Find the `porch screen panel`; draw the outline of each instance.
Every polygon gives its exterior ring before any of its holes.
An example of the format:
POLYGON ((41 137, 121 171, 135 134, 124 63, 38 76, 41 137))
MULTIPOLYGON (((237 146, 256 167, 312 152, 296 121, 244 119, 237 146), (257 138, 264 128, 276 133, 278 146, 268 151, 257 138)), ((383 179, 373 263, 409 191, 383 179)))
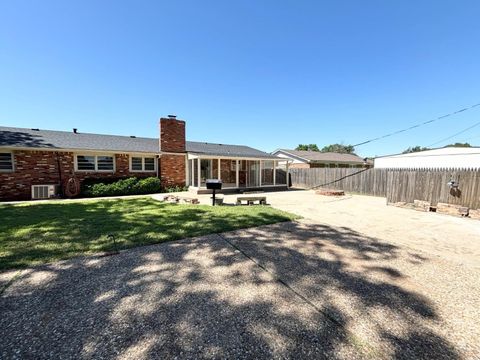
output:
POLYGON ((198 178, 199 172, 198 159, 193 159, 195 160, 192 160, 194 165, 194 169, 193 174, 194 174, 193 181, 193 186, 195 187, 199 187, 198 178))
POLYGON ((248 173, 247 168, 248 170, 248 161, 246 160, 240 160, 239 163, 239 186, 240 188, 244 188, 247 187, 247 183, 248 173))
POLYGON ((221 159, 220 163, 221 175, 221 179, 223 183, 223 188, 227 188, 236 187, 236 160, 221 159))
POLYGON ((275 171, 276 171, 276 184, 279 185, 286 185, 287 183, 287 162, 285 161, 278 161, 277 164, 275 171))
POLYGON ((188 177, 187 186, 193 186, 193 178, 194 174, 193 161, 195 160, 190 160, 192 159, 188 160, 188 172, 189 176, 188 177))
POLYGON ((274 185, 274 175, 273 177, 274 171, 274 161, 262 161, 262 185, 274 185))
POLYGON ((218 159, 211 159, 211 163, 212 167, 211 175, 210 179, 218 179, 218 159))
POLYGON ((248 178, 247 185, 249 187, 259 187, 260 185, 260 161, 248 161, 248 175, 247 180, 248 178))
POLYGON ((212 160, 210 159, 201 159, 200 162, 201 185, 202 187, 206 186, 206 180, 212 178, 212 160))

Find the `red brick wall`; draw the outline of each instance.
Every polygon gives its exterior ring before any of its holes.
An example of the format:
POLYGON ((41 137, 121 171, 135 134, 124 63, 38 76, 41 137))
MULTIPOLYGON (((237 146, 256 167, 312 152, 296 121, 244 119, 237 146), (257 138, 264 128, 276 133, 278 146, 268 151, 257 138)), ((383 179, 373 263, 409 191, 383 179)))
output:
POLYGON ((160 177, 163 187, 180 186, 185 186, 186 172, 185 160, 185 156, 181 154, 177 155, 171 154, 162 154, 160 161, 160 177))
POLYGON ((14 172, 0 173, 0 200, 28 200, 31 196, 31 185, 42 184, 59 184, 58 160, 61 164, 62 174, 70 173, 73 169, 73 153, 59 153, 47 151, 14 151, 14 172))
MULTIPOLYGON (((31 185, 40 184, 58 184, 63 183, 73 175, 81 182, 86 179, 118 178, 132 176, 142 177, 157 176, 157 172, 137 172, 129 173, 129 154, 115 154, 116 172, 74 172, 74 154, 70 152, 38 151, 14 151, 15 171, 10 173, 0 173, 0 200, 27 200, 31 198, 31 185), (60 161, 60 175, 58 161, 60 161)), ((186 174, 185 157, 185 121, 168 118, 160 118, 160 148, 162 152, 173 153, 180 153, 179 155, 164 154, 158 164, 161 180, 164 187, 173 186, 184 186, 186 174)))
POLYGON ((186 149, 185 126, 185 122, 181 120, 172 119, 168 118, 160 118, 160 152, 179 152, 184 153, 186 149))
POLYGON ((129 154, 114 154, 115 158, 116 172, 74 172, 74 154, 70 152, 38 151, 14 151, 14 158, 15 168, 14 172, 0 172, 0 200, 29 200, 31 197, 31 185, 44 184, 60 184, 60 176, 63 183, 73 175, 81 182, 86 179, 118 178, 122 177, 135 176, 139 177, 156 176, 156 172, 129 173, 129 154), (59 162, 60 164, 60 173, 59 170, 59 162))

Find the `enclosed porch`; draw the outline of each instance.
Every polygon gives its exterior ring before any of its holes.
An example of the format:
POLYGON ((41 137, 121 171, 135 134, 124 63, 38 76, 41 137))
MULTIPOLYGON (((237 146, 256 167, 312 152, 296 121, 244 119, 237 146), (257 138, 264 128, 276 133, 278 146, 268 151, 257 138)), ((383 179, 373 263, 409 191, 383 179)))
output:
POLYGON ((187 183, 191 190, 201 192, 206 191, 206 179, 220 179, 223 184, 222 191, 226 192, 231 191, 263 190, 287 188, 288 182, 288 161, 280 159, 226 158, 199 156, 189 154, 188 159, 187 183))

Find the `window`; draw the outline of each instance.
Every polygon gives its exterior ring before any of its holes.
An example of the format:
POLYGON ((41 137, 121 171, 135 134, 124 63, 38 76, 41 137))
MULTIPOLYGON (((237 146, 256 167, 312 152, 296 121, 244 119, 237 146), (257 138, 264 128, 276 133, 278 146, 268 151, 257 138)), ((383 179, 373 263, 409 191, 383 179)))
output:
POLYGON ((155 159, 153 158, 144 158, 144 167, 145 171, 155 171, 155 159))
POLYGON ((12 153, 0 153, 0 172, 14 171, 13 170, 13 158, 12 153))
POLYGON ((142 164, 143 158, 139 157, 132 157, 132 171, 141 171, 143 170, 143 166, 142 164))
POLYGON ((135 171, 141 172, 144 171, 146 172, 151 171, 151 172, 156 171, 156 158, 154 157, 146 157, 132 156, 131 159, 131 166, 130 171, 136 172, 135 171))
POLYGON ((82 155, 76 155, 76 171, 114 171, 114 156, 104 156, 82 155))
POLYGON ((77 169, 83 171, 95 171, 95 157, 93 156, 88 156, 78 155, 77 158, 77 169))
POLYGON ((100 171, 113 171, 114 168, 113 163, 113 157, 107 156, 98 156, 97 159, 97 169, 100 171))

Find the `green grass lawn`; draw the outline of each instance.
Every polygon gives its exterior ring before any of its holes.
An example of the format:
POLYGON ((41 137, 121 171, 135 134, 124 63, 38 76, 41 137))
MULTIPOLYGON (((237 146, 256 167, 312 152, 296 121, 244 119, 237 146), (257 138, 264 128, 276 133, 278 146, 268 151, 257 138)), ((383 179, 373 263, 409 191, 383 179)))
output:
POLYGON ((297 216, 267 206, 217 207, 194 205, 182 205, 162 203, 148 198, 95 200, 76 202, 29 203, 10 205, 0 205, 0 270, 16 268, 63 259, 79 255, 114 250, 113 245, 106 235, 114 233, 119 249, 215 233, 291 220, 297 216))

